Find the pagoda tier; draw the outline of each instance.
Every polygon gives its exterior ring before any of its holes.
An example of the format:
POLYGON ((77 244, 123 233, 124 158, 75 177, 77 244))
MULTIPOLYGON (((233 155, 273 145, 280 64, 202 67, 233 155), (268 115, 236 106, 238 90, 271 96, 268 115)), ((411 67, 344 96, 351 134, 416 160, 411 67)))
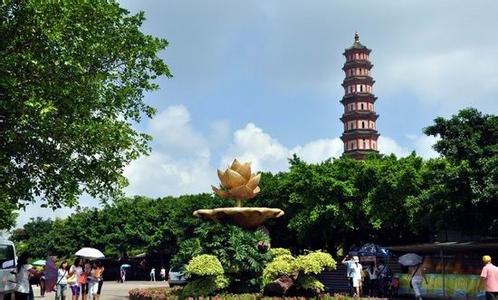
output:
POLYGON ((372 64, 369 60, 369 55, 372 51, 360 43, 358 34, 356 32, 355 37, 355 41, 351 47, 345 50, 344 55, 346 59, 343 69, 345 73, 345 78, 342 84, 345 94, 340 102, 344 105, 344 113, 340 119, 344 126, 341 138, 344 143, 344 154, 352 157, 356 159, 362 159, 367 155, 371 153, 378 153, 377 141, 379 136, 376 127, 376 122, 379 116, 374 109, 374 104, 377 98, 373 95, 373 86, 375 81, 371 75, 372 64))

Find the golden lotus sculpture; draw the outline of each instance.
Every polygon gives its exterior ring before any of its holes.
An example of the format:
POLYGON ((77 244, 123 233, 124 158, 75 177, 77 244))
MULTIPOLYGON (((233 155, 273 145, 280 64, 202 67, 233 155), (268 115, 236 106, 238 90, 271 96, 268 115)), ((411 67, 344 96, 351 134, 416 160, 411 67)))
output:
POLYGON ((251 166, 250 162, 240 163, 236 158, 229 168, 224 171, 217 170, 219 178, 221 182, 220 188, 212 187, 213 191, 222 198, 230 198, 236 200, 236 207, 242 207, 242 200, 245 200, 253 198, 258 194, 260 190, 259 185, 261 174, 253 174, 251 171, 251 166))
POLYGON ((285 214, 281 209, 261 207, 242 207, 243 200, 252 199, 260 192, 259 183, 261 178, 261 174, 255 174, 251 172, 251 162, 242 163, 235 159, 229 168, 224 171, 218 170, 218 176, 221 182, 219 188, 212 186, 213 191, 220 197, 235 200, 237 206, 225 208, 203 209, 196 210, 193 215, 216 221, 228 220, 237 225, 247 229, 256 228, 264 223, 268 218, 277 218, 285 214))

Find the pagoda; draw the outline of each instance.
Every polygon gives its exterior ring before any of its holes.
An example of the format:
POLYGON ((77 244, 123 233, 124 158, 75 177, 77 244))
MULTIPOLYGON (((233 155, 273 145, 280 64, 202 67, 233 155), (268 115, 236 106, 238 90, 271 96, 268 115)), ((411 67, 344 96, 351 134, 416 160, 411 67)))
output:
POLYGON ((375 82, 371 76, 371 70, 373 66, 369 59, 370 49, 360 43, 359 37, 358 33, 355 33, 354 42, 352 46, 346 49, 343 55, 347 58, 343 68, 345 74, 345 78, 342 84, 345 92, 344 96, 341 101, 344 107, 344 112, 340 120, 343 122, 344 130, 341 138, 344 144, 344 155, 350 156, 356 159, 363 159, 367 154, 374 153, 378 153, 378 146, 377 142, 379 135, 376 129, 376 121, 378 117, 374 109, 374 104, 377 98, 374 96, 372 87, 375 82))

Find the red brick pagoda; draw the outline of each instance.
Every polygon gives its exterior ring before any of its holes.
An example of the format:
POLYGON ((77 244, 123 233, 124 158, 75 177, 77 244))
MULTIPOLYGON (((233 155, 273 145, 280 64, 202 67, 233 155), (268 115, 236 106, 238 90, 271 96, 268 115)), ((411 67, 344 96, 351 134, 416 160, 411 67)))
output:
POLYGON ((372 87, 375 82, 371 76, 371 70, 373 66, 369 59, 370 49, 360 43, 358 33, 356 33, 353 45, 345 50, 343 55, 347 58, 343 68, 345 74, 345 78, 342 84, 346 93, 340 102, 344 105, 344 112, 340 120, 344 123, 344 131, 341 138, 344 143, 344 155, 348 155, 356 159, 363 159, 368 153, 378 153, 378 147, 377 142, 379 135, 376 129, 376 121, 378 117, 374 110, 374 104, 377 98, 373 93, 372 87))

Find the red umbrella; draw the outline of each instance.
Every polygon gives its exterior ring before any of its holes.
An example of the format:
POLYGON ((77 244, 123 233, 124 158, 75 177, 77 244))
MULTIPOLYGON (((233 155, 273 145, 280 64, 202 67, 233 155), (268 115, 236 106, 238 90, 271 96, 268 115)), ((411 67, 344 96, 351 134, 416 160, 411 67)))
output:
POLYGON ((49 292, 53 291, 55 286, 57 282, 58 274, 58 269, 55 263, 55 257, 51 256, 48 256, 46 260, 45 271, 44 269, 45 277, 46 291, 49 292))

